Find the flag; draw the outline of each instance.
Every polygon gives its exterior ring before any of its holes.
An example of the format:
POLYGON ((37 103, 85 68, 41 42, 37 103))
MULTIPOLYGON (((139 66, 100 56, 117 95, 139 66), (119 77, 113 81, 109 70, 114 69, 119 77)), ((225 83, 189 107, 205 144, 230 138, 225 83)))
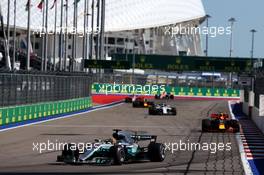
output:
POLYGON ((31 0, 28 0, 26 6, 25 10, 28 11, 29 9, 29 5, 31 4, 31 0))
POLYGON ((54 0, 52 7, 49 9, 53 9, 57 0, 54 0))
POLYGON ((67 2, 62 6, 66 7, 68 3, 68 0, 64 0, 67 2))
POLYGON ((44 0, 41 0, 37 7, 38 8, 41 10, 43 9, 44 0))
POLYGON ((73 4, 75 3, 79 3, 81 1, 79 0, 75 0, 73 4))

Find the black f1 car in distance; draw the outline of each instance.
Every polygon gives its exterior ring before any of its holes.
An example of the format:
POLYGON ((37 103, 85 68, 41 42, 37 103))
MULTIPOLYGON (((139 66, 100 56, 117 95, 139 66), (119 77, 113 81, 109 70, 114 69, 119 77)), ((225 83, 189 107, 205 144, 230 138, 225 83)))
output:
POLYGON ((84 153, 80 154, 78 149, 72 150, 71 148, 71 144, 65 145, 61 155, 57 155, 57 162, 62 162, 70 164, 91 164, 120 165, 127 162, 140 161, 146 161, 146 160, 154 162, 162 162, 165 158, 165 148, 164 144, 156 142, 157 136, 151 135, 139 135, 134 132, 127 131, 123 131, 115 129, 111 139, 103 140, 96 140, 96 146, 94 146, 90 149, 85 149, 84 153), (139 146, 138 141, 147 141, 149 140, 150 142, 147 147, 143 147, 139 146))
POLYGON ((158 105, 154 105, 149 108, 149 115, 177 115, 177 111, 175 107, 171 107, 170 105, 162 104, 156 104, 158 105))
POLYGON ((202 122, 202 131, 205 132, 220 132, 220 131, 224 132, 226 131, 233 132, 235 133, 240 131, 240 127, 238 121, 236 120, 230 119, 228 114, 224 113, 219 113, 215 114, 216 113, 212 114, 211 115, 210 119, 203 119, 202 122))
POLYGON ((165 99, 169 100, 169 99, 173 100, 174 99, 174 95, 166 92, 161 93, 163 94, 157 94, 155 95, 155 99, 165 99))
POLYGON ((154 102, 149 101, 145 98, 143 97, 138 97, 132 102, 132 106, 134 107, 141 108, 146 108, 150 107, 154 105, 154 102))

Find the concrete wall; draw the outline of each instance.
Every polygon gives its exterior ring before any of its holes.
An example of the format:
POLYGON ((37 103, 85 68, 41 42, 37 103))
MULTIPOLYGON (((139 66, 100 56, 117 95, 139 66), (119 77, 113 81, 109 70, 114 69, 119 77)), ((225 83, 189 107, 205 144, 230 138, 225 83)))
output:
MULTIPOLYGON (((255 107, 253 107, 252 110, 252 119, 257 126, 262 132, 263 134, 264 132, 264 118, 263 116, 259 116, 259 109, 255 107)), ((249 110, 248 104, 249 103, 245 102, 243 104, 243 112, 247 115, 250 113, 248 112, 249 110)))
POLYGON ((244 102, 243 105, 243 111, 247 116, 249 113, 249 111, 248 102, 244 102))

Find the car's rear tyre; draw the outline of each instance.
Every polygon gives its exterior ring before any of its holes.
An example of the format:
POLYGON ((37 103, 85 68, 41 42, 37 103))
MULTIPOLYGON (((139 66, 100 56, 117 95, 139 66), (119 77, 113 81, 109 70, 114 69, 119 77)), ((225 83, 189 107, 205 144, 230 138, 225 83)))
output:
POLYGON ((202 131, 204 132, 208 132, 210 130, 211 126, 211 121, 208 119, 203 119, 202 122, 202 131))
POLYGON ((177 115, 177 111, 176 108, 172 108, 171 113, 173 115, 177 115))
POLYGON ((132 101, 133 100, 129 98, 125 98, 125 103, 131 103, 132 101))
POLYGON ((154 106, 154 102, 147 102, 148 106, 149 107, 153 107, 154 106))
POLYGON ((123 147, 116 145, 117 146, 112 146, 110 149, 113 159, 113 164, 116 165, 122 165, 124 163, 125 159, 125 152, 123 147))
MULTIPOLYGON (((80 153, 79 154, 79 149, 77 148, 74 150, 73 150, 70 148, 74 145, 70 143, 66 145, 65 144, 62 152, 62 155, 61 156, 57 156, 57 161, 60 162, 64 161, 64 162, 66 161, 70 163, 70 162, 72 163, 78 161, 80 153)), ((74 146, 73 148, 75 148, 74 146)))
POLYGON ((240 128, 239 123, 237 120, 230 120, 230 125, 233 129, 233 132, 236 133, 236 132, 240 132, 240 128))
POLYGON ((163 113, 162 109, 158 109, 157 111, 157 115, 163 115, 163 113))
POLYGON ((156 114, 154 109, 150 107, 149 110, 149 115, 155 115, 156 114))
POLYGON ((160 95, 155 95, 155 99, 160 99, 160 95))
POLYGON ((155 162, 162 162, 165 158, 165 146, 163 144, 159 143, 150 143, 148 147, 148 156, 150 160, 150 161, 155 162))
POLYGON ((170 95, 170 99, 173 100, 174 99, 174 95, 170 95))
POLYGON ((55 161, 59 162, 63 162, 64 161, 64 157, 62 155, 58 155, 57 158, 57 160, 55 161))

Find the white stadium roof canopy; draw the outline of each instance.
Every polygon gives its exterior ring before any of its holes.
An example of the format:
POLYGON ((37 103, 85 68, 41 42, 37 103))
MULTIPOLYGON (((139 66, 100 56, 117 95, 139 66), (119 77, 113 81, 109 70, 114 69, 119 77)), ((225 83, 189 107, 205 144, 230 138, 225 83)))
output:
MULTIPOLYGON (((156 27, 170 25, 201 18, 205 16, 204 8, 201 0, 106 0, 106 22, 105 31, 120 31, 156 27)), ((41 30, 42 24, 42 11, 37 6, 41 0, 31 0, 31 30, 41 30)), ((17 0, 17 15, 16 22, 18 28, 25 29, 27 28, 27 16, 26 5, 28 0, 17 0)), ((77 26, 78 32, 83 32, 84 0, 80 0, 78 3, 78 24, 77 26)), ((49 31, 54 31, 55 12, 54 14, 55 8, 49 10, 48 21, 48 27, 49 31)), ((69 9, 68 10, 68 27, 71 28, 73 23, 73 4, 74 0, 68 0, 69 9)), ((7 22, 7 5, 8 0, 0 0, 5 25, 7 22)), ((60 0, 57 0, 58 5, 57 18, 57 30, 59 30, 60 22, 60 0)), ((11 1, 10 20, 10 25, 13 26, 13 1, 11 1)), ((49 8, 53 5, 54 0, 49 0, 49 8)), ((89 0, 90 4, 89 14, 91 12, 91 8, 92 0, 89 0)), ((91 24, 91 16, 89 16, 89 24, 91 24)), ((91 30, 90 26, 88 30, 91 30)))

